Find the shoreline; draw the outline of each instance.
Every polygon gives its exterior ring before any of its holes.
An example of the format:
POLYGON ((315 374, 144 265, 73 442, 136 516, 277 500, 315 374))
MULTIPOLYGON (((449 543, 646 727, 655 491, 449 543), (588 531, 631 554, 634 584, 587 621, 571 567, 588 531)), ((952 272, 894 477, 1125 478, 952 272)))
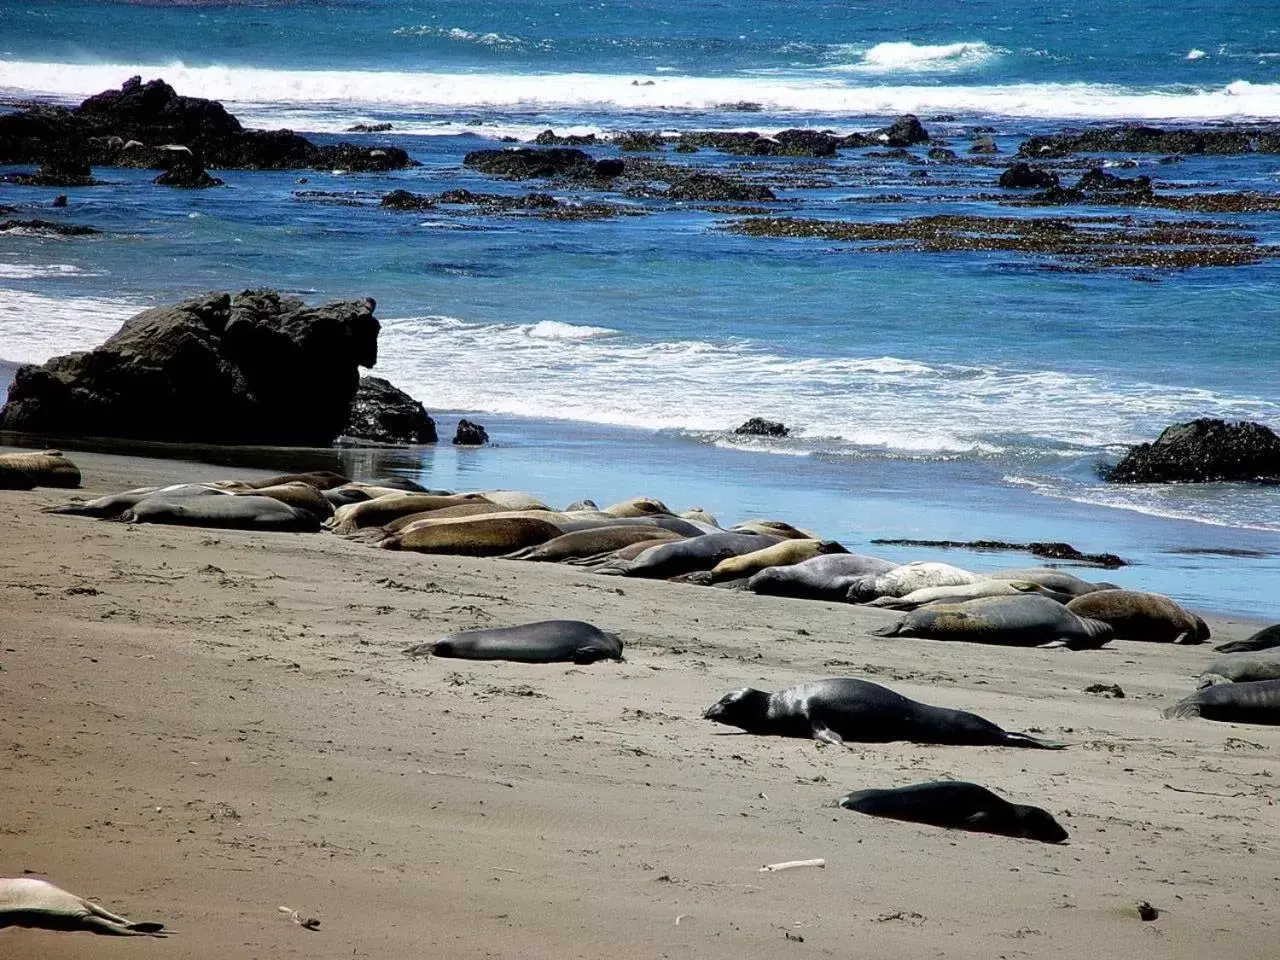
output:
MULTIPOLYGON (((766 954, 791 937, 836 956, 855 940, 887 960, 936 952, 985 959, 1027 939, 1039 957, 1148 952, 1190 960, 1224 948, 1245 960, 1263 960, 1278 914, 1271 770, 1280 732, 1266 727, 1162 720, 1158 710, 1186 692, 1208 648, 1115 642, 1109 650, 1074 652, 871 639, 864 631, 894 618, 888 611, 587 575, 561 566, 386 553, 333 537, 122 525, 37 512, 70 491, 5 492, 11 520, 0 532, 0 588, 10 616, 0 655, 0 698, 20 705, 9 719, 0 802, 8 811, 0 874, 35 872, 136 919, 161 919, 179 932, 163 949, 172 958, 404 956, 430 942, 455 957, 616 955, 643 941, 650 952, 716 958, 766 954), (975 711, 1005 726, 1072 742, 1068 752, 861 743, 840 751, 805 741, 724 734, 699 714, 727 690, 843 674, 860 675, 926 701, 975 711), (831 806, 846 791, 941 777, 968 779, 1055 813, 1072 834, 1063 848, 860 817, 831 806), (405 659, 400 649, 452 630, 553 617, 579 617, 623 632, 627 662, 586 667, 405 659), (823 856, 828 869, 760 876, 759 864, 823 856), (281 904, 321 918, 319 932, 303 931, 276 912, 281 904), (1083 693, 1090 683, 1120 683, 1124 700, 1083 693), (1154 925, 1137 920, 1137 900, 1162 909, 1154 925)), ((233 471, 192 463, 84 454, 85 496, 155 480, 230 477, 233 471)), ((138 943, 22 930, 0 934, 17 955, 65 959, 134 957, 138 943)), ((1246 635, 1252 625, 1212 617, 1216 641, 1246 635)))

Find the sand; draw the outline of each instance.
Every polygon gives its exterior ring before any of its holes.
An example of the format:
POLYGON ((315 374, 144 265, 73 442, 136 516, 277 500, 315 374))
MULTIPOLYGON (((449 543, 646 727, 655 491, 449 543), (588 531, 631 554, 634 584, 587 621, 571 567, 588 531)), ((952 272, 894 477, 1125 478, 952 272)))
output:
MULTIPOLYGON (((0 930, 0 956, 19 958, 304 958, 975 957, 1275 957, 1280 907, 1280 729, 1162 719, 1159 710, 1187 692, 1209 649, 1117 642, 1101 651, 1024 650, 868 637, 894 613, 593 575, 558 566, 404 555, 371 549, 336 537, 133 526, 39 513, 71 492, 0 492, 6 522, 0 528, 0 876, 39 875, 137 920, 163 920, 178 932, 166 941, 0 930), (1070 741, 1066 752, 889 744, 842 747, 734 734, 699 717, 722 693, 747 684, 770 689, 833 674, 863 676, 925 701, 973 710, 1006 727, 1070 741), (835 808, 844 792, 946 777, 977 781, 1016 801, 1046 806, 1072 834, 1062 847, 879 820, 835 808), (400 649, 453 630, 553 617, 585 618, 625 636, 627 662, 552 666, 407 659, 400 649), (827 867, 761 874, 762 863, 824 857, 827 867), (289 923, 281 904, 321 919, 317 932, 289 923), (1123 700, 1083 692, 1092 683, 1119 683, 1123 700), (1138 920, 1139 900, 1160 908, 1158 921, 1138 920)), ((233 476, 227 468, 79 453, 87 497, 148 482, 233 476)), ((1215 641, 1251 633, 1253 623, 1216 619, 1215 641)))

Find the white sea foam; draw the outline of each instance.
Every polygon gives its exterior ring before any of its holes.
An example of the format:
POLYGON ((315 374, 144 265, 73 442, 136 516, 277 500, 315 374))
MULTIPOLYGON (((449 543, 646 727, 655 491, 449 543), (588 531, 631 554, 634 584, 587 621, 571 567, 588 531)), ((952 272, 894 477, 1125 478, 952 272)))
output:
POLYGON ((433 409, 460 409, 656 429, 681 429, 713 440, 752 415, 783 421, 795 429, 787 452, 861 453, 869 450, 909 456, 995 456, 1012 445, 1098 450, 1099 446, 1137 442, 1174 420, 1206 415, 1275 421, 1280 418, 1280 404, 1199 389, 1113 381, 1058 372, 928 363, 901 357, 794 357, 745 339, 650 341, 608 329, 547 320, 534 324, 484 324, 444 316, 383 320, 381 369, 433 409))
MULTIPOLYGON (((85 271, 81 268, 70 264, 46 264, 8 263, 0 262, 0 279, 16 280, 85 275, 85 271)), ((5 296, 5 292, 0 290, 0 301, 5 296)))
MULTIPOLYGON (((526 45, 526 41, 522 37, 492 32, 478 32, 456 27, 447 27, 426 24, 399 28, 392 33, 403 36, 417 36, 442 37, 466 43, 471 43, 493 47, 516 47, 526 45)), ((545 45, 545 41, 539 41, 536 45, 545 45)))
POLYGON ((545 74, 290 70, 169 64, 74 64, 0 60, 0 92, 12 96, 48 96, 71 100, 119 84, 130 75, 162 76, 182 92, 219 99, 240 107, 270 107, 273 111, 324 108, 330 115, 317 129, 337 129, 371 110, 430 111, 596 109, 606 111, 715 110, 717 104, 748 100, 775 111, 830 116, 881 116, 906 112, 1075 119, 1224 119, 1280 116, 1280 84, 1255 84, 1241 80, 1219 88, 1136 89, 1095 84, 1020 84, 976 86, 861 84, 854 78, 823 73, 788 76, 710 77, 661 75, 650 85, 634 84, 651 78, 629 74, 545 74))
POLYGON ((0 289, 0 359, 24 363, 40 363, 55 355, 92 348, 116 331, 124 320, 152 304, 126 300, 68 297, 62 298, 9 289, 0 289))
POLYGON ((1192 61, 1205 58, 1207 55, 1205 51, 1197 48, 1194 48, 1186 54, 1185 59, 1192 61))
MULTIPOLYGON (((993 62, 1007 51, 980 41, 945 44, 923 45, 903 41, 881 43, 862 51, 857 61, 829 68, 829 70, 877 74, 951 72, 972 69, 993 62)), ((848 46, 834 49, 833 53, 844 52, 848 46)))

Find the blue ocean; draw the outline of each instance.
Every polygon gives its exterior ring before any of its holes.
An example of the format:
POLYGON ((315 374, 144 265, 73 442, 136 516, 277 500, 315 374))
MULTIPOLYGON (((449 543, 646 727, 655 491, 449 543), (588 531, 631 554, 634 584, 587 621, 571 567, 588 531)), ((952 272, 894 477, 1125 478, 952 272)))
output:
MULTIPOLYGON (((785 174, 778 214, 881 222, 940 214, 1019 216, 994 196, 996 177, 1028 135, 1123 121, 1200 128, 1280 119, 1280 5, 1258 1, 1013 3, 1009 0, 638 2, 73 2, 0 0, 0 101, 73 103, 135 75, 164 78, 182 94, 219 99, 249 127, 287 127, 318 140, 403 145, 421 166, 391 173, 215 171, 227 186, 196 192, 153 187, 151 171, 96 169, 105 185, 71 190, 65 219, 104 231, 87 239, 0 234, 0 361, 33 362, 98 343, 136 310, 203 290, 274 286, 312 300, 374 296, 383 325, 378 371, 425 403, 447 434, 459 414, 482 421, 496 443, 485 449, 351 454, 365 466, 410 472, 438 487, 523 487, 556 502, 652 494, 681 509, 697 503, 725 520, 777 516, 893 558, 944 559, 979 570, 1030 564, 1026 556, 871 546, 872 538, 1060 540, 1132 561, 1106 578, 1214 611, 1280 620, 1280 488, 1238 485, 1114 486, 1101 482, 1097 467, 1173 422, 1201 416, 1280 422, 1280 259, 1280 212, 1218 214, 1212 220, 1252 236, 1265 255, 1241 265, 1181 269, 1080 264, 1015 250, 868 251, 830 240, 745 236, 727 229, 733 213, 576 190, 574 198, 628 204, 646 215, 570 221, 449 211, 389 212, 376 203, 389 190, 518 193, 560 187, 499 181, 461 166, 464 153, 554 131, 601 137, 593 156, 620 156, 604 137, 622 131, 874 129, 909 111, 962 158, 950 165, 845 153, 821 166, 806 158, 769 158, 785 174), (732 428, 755 415, 791 426, 787 440, 741 439, 732 428), (971 162, 968 145, 988 135, 999 152, 971 162), (378 134, 344 134, 355 123, 392 125, 378 134)), ((1280 153, 1103 158, 1126 176, 1148 174, 1165 192, 1280 191, 1280 153)), ((705 149, 687 157, 668 149, 661 159, 753 177, 756 161, 705 149)), ((44 209, 55 190, 0 183, 0 204, 44 209)), ((1204 221, 1205 214, 1159 211, 1168 222, 1204 221)))

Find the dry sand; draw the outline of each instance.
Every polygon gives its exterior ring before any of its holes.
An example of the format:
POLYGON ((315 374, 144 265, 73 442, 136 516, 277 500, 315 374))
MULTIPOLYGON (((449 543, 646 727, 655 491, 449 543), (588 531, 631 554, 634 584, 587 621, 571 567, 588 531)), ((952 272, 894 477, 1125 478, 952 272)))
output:
MULTIPOLYGON (((1275 958, 1280 930, 1280 729, 1162 719, 1159 710, 1185 693, 1209 649, 1118 642, 1101 651, 1028 650, 871 638, 864 632, 895 615, 862 608, 596 576, 565 567, 394 554, 323 535, 260 534, 126 525, 38 513, 72 495, 68 491, 0 492, 6 522, 0 528, 0 877, 35 873, 137 920, 163 920, 179 932, 167 941, 0 930, 0 956, 18 958, 453 958, 836 957, 899 958, 1096 957, 1275 958), (748 684, 770 689, 833 674, 863 676, 929 702, 973 710, 1002 725, 1072 742, 1067 752, 890 744, 832 748, 805 741, 738 736, 699 717, 724 692, 748 684), (834 808, 844 792, 945 777, 975 780, 1014 800, 1048 807, 1072 834, 1063 847, 878 820, 834 808), (584 618, 624 634, 628 661, 580 667, 406 659, 400 649, 452 630, 554 617, 584 618), (761 875, 764 863, 818 857, 828 867, 761 875), (280 904, 322 920, 315 933, 287 921, 280 904), (1091 683, 1120 683, 1124 700, 1083 693, 1091 683), (1163 911, 1155 923, 1140 922, 1134 907, 1146 899, 1163 911)), ((231 476, 227 469, 80 453, 87 496, 160 480, 231 476)), ((1247 634, 1253 625, 1218 619, 1215 640, 1247 634)))

